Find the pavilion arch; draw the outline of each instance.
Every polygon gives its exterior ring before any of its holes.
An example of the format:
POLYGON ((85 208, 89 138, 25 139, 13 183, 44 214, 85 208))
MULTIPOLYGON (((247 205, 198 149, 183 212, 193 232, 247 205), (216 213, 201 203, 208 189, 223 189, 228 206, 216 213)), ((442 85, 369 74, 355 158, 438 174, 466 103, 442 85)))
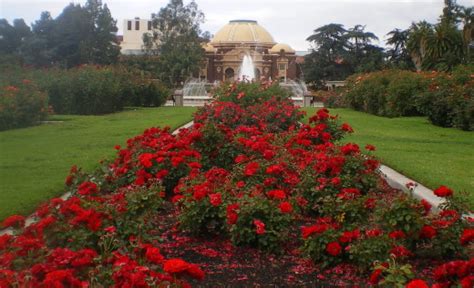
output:
POLYGON ((226 81, 234 81, 235 73, 234 69, 230 67, 229 67, 227 68, 226 68, 224 72, 225 80, 226 81))

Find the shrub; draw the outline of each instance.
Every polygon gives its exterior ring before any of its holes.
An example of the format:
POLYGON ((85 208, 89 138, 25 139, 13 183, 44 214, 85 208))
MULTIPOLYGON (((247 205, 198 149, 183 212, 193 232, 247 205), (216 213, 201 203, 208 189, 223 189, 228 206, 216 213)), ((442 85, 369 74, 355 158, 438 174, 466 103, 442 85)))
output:
POLYGON ((440 72, 425 72, 419 73, 407 71, 391 70, 355 75, 348 78, 344 94, 345 102, 353 109, 381 116, 394 117, 404 116, 425 115, 435 125, 446 127, 455 127, 465 130, 474 130, 474 78, 472 78, 474 71, 473 65, 458 66, 451 74, 440 72))
POLYGON ((48 87, 48 92, 51 104, 56 113, 65 114, 100 114, 111 113, 122 109, 125 101, 122 91, 122 86, 121 82, 126 78, 117 75, 112 68, 104 68, 92 66, 83 66, 65 71, 59 78, 48 87))
MULTIPOLYGON (((302 223, 301 239, 294 244, 304 243, 300 250, 320 266, 344 265, 333 269, 339 274, 347 264, 365 271, 393 257, 401 264, 378 267, 378 274, 385 277, 387 285, 403 285, 412 275, 405 264, 413 255, 424 257, 422 264, 431 257, 454 258, 458 259, 435 269, 435 280, 441 283, 468 283, 472 274, 472 261, 464 261, 474 238, 473 224, 461 218, 466 211, 452 199, 453 191, 446 187, 437 188, 434 194, 447 199, 438 216, 429 214, 429 204, 410 199, 382 184, 376 172, 379 163, 369 155, 363 156, 358 145, 351 143, 341 144, 336 141, 352 130, 348 124, 341 124, 324 109, 318 111, 309 124, 293 125, 299 111, 284 102, 274 106, 274 96, 265 101, 257 100, 244 108, 233 102, 215 102, 195 117, 196 125, 173 136, 168 129, 150 128, 141 135, 128 140, 126 148, 117 147, 117 157, 89 175, 73 167, 66 180, 67 190, 73 195, 68 200, 53 199, 38 209, 35 216, 38 221, 27 227, 23 216, 10 216, 2 226, 14 228, 14 235, 0 235, 0 286, 93 286, 118 287, 145 286, 190 287, 180 277, 187 275, 201 280, 205 275, 197 266, 180 259, 166 259, 160 252, 161 247, 168 254, 188 255, 191 251, 199 253, 200 246, 182 247, 200 238, 189 238, 188 231, 208 239, 210 235, 220 233, 219 242, 224 251, 205 251, 211 257, 222 255, 225 262, 231 254, 226 237, 235 245, 252 246, 263 250, 290 253, 294 258, 298 253, 296 246, 286 241, 302 223), (225 151, 217 152, 198 144, 203 138, 210 147, 213 141, 226 141, 230 146, 218 146, 225 151), (259 106, 264 107, 275 106, 271 113, 280 120, 254 113, 259 109, 246 111, 259 106), (226 168, 211 166, 226 158, 226 168)), ((365 148, 370 151, 375 149, 369 145, 365 148)))
POLYGON ((236 103, 243 107, 251 106, 258 103, 262 103, 272 98, 279 100, 290 97, 290 92, 279 86, 277 82, 260 83, 258 82, 253 83, 237 82, 233 83, 224 83, 218 87, 213 91, 214 97, 219 101, 228 101, 236 103))
POLYGON ((144 106, 160 106, 164 104, 168 96, 169 92, 161 83, 150 80, 136 71, 129 71, 119 67, 98 67, 88 65, 64 71, 55 81, 50 83, 47 88, 51 103, 55 112, 63 114, 101 114, 110 113, 122 110, 125 105, 144 106))
POLYGON ((313 97, 315 97, 315 101, 321 101, 324 103, 324 107, 331 108, 342 108, 346 107, 346 105, 344 97, 342 93, 341 93, 338 88, 336 91, 329 91, 319 90, 314 93, 313 97))
POLYGON ((15 86, 11 85, 3 87, 0 87, 0 130, 5 130, 15 128, 25 127, 35 125, 41 121, 46 119, 48 111, 47 98, 46 93, 40 91, 36 84, 29 80, 23 80, 15 86))
POLYGON ((262 249, 277 252, 280 246, 287 238, 291 221, 291 216, 287 213, 283 213, 276 202, 262 197, 243 197, 237 203, 236 210, 237 220, 233 223, 229 221, 229 232, 232 242, 236 245, 248 245, 262 249))

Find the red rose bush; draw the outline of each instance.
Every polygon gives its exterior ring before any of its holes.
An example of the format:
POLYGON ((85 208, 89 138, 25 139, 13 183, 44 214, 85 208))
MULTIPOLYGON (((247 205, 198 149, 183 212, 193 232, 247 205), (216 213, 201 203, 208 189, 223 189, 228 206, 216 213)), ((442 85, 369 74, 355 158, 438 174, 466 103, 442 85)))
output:
MULTIPOLYGON (((200 239, 222 239, 235 246, 256 248, 269 253, 286 254, 290 242, 300 248, 290 253, 305 256, 324 269, 351 264, 362 275, 367 275, 367 283, 423 287, 423 282, 445 287, 473 284, 474 269, 468 253, 474 239, 472 223, 461 216, 467 211, 452 197, 453 191, 444 185, 434 192, 447 200, 438 213, 430 213, 431 205, 388 187, 377 173, 379 162, 370 154, 376 148, 368 144, 364 150, 354 143, 342 144, 339 140, 353 131, 349 124, 340 122, 324 108, 320 110, 305 124, 300 122, 304 115, 293 105, 286 92, 269 83, 236 83, 222 86, 215 91, 216 100, 196 112, 193 126, 173 136, 168 129, 152 128, 127 141, 126 147, 117 147, 117 156, 90 175, 73 166, 66 180, 67 191, 72 195, 67 199, 53 199, 39 207, 34 215, 36 222, 26 227, 23 216, 12 216, 3 221, 3 227, 13 228, 14 234, 0 236, 0 287, 185 287, 204 279, 213 265, 203 268, 168 252, 174 241, 186 241, 175 234, 179 232, 200 239), (438 263, 429 268, 432 274, 418 274, 413 263, 414 259, 438 263)), ((220 254, 208 248, 208 255, 220 254)))

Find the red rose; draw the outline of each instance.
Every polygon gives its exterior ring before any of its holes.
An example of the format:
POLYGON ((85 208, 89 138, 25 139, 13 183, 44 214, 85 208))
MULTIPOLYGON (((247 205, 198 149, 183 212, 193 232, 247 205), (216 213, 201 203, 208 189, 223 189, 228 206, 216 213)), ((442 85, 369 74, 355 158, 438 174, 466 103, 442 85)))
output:
POLYGON ((344 243, 349 243, 353 241, 358 239, 360 236, 360 231, 361 230, 357 229, 353 231, 345 231, 339 238, 339 242, 344 243))
POLYGON ((286 193, 282 190, 272 190, 267 193, 268 197, 275 199, 277 199, 281 200, 286 198, 286 193))
POLYGON ((406 285, 406 288, 429 288, 429 287, 425 281, 419 279, 415 279, 411 281, 406 285))
POLYGON ((293 209, 292 205, 288 202, 284 201, 286 202, 282 202, 279 206, 281 212, 284 213, 290 213, 294 210, 293 209))
POLYGON ((437 232, 433 227, 429 225, 424 225, 426 226, 423 226, 420 232, 420 238, 429 239, 431 239, 436 236, 437 232))
POLYGON ((342 250, 342 248, 338 242, 330 242, 332 243, 328 243, 326 247, 326 252, 331 255, 334 256, 336 256, 340 254, 342 250))
POLYGON ((440 187, 434 190, 434 194, 439 197, 448 197, 453 195, 453 191, 449 188, 445 186, 440 186, 440 187))
POLYGON ((427 215, 430 211, 432 207, 432 206, 429 202, 424 199, 423 200, 422 198, 421 203, 425 211, 425 215, 427 215))
POLYGON ((376 199, 372 198, 369 198, 365 201, 364 206, 365 208, 370 209, 371 209, 371 210, 375 208, 376 204, 376 199))
POLYGON ((381 279, 380 278, 381 273, 382 275, 383 270, 381 269, 377 269, 373 271, 374 272, 370 275, 369 282, 370 284, 375 285, 379 283, 381 279))
POLYGON ((343 188, 339 194, 337 194, 337 197, 344 200, 349 200, 354 199, 361 195, 360 191, 356 188, 343 188))
POLYGON ((247 164, 244 171, 245 176, 251 176, 255 174, 258 171, 259 167, 259 163, 255 162, 250 162, 252 163, 247 164))
POLYGON ((177 258, 173 258, 173 259, 166 260, 163 266, 163 270, 168 273, 170 274, 179 273, 185 271, 188 267, 189 263, 181 259, 177 258))
POLYGON ((341 127, 341 130, 351 133, 353 132, 353 131, 352 127, 348 124, 347 123, 343 123, 341 127))
POLYGON ((256 220, 255 218, 253 222, 256 227, 256 234, 261 235, 265 233, 265 224, 261 221, 257 219, 256 220))
POLYGON ((237 204, 231 204, 226 207, 227 217, 227 222, 229 225, 233 225, 237 222, 238 218, 238 215, 236 211, 237 210, 239 209, 239 205, 237 204))
POLYGON ((151 161, 154 157, 155 156, 151 153, 144 153, 140 155, 139 154, 138 160, 139 160, 141 165, 146 168, 150 168, 153 165, 151 161))
POLYGON ((163 180, 169 173, 170 172, 166 169, 163 169, 159 171, 155 174, 155 177, 161 180, 163 180))
POLYGON ((78 194, 85 196, 94 194, 98 192, 98 188, 96 184, 92 182, 87 181, 82 183, 78 186, 78 194))
POLYGON ((107 227, 103 230, 107 233, 115 233, 116 231, 116 227, 114 226, 109 226, 107 227))
POLYGON ((146 250, 145 255, 146 259, 150 262, 156 264, 160 264, 163 262, 164 258, 161 254, 159 248, 153 247, 148 247, 146 250))
POLYGON ((395 230, 397 231, 394 231, 390 233, 389 232, 389 237, 392 239, 404 239, 406 236, 404 232, 400 230, 395 230))
POLYGON ((465 228, 460 238, 461 245, 466 245, 473 241, 474 241, 474 229, 465 228))
POLYGON ((390 254, 393 254, 396 258, 400 258, 409 257, 413 255, 413 253, 403 246, 401 245, 397 246, 396 246, 390 250, 390 254))
POLYGON ((474 276, 468 276, 461 279, 460 284, 462 288, 470 288, 474 286, 474 276))
POLYGON ((367 230, 365 233, 367 237, 377 237, 383 234, 383 232, 379 229, 374 229, 370 230, 367 230))
POLYGON ((366 150, 371 151, 375 151, 376 149, 376 147, 372 145, 368 144, 365 146, 365 148, 366 150))
POLYGON ((331 227, 327 224, 317 224, 312 226, 304 227, 302 229, 302 236, 305 240, 306 239, 313 234, 319 234, 324 232, 330 228, 331 227))
POLYGON ((25 217, 20 215, 12 215, 3 221, 2 225, 4 228, 11 227, 20 228, 24 227, 25 223, 25 217))
POLYGON ((217 193, 213 194, 209 194, 210 201, 211 205, 213 205, 215 207, 219 206, 222 202, 222 198, 220 193, 217 193))

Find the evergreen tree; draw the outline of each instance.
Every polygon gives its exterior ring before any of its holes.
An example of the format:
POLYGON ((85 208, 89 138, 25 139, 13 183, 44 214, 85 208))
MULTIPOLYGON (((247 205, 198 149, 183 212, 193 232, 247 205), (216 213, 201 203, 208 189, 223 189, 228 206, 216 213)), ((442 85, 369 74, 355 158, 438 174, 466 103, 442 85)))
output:
POLYGON ((26 63, 32 65, 42 67, 46 67, 52 65, 54 53, 53 49, 54 45, 53 38, 53 32, 55 23, 51 16, 49 12, 45 11, 41 13, 40 19, 35 22, 32 26, 32 33, 31 37, 27 39, 21 48, 21 53, 26 63))
POLYGON ((23 19, 16 19, 13 21, 13 25, 10 25, 6 19, 0 19, 0 53, 5 54, 18 54, 23 43, 27 40, 31 33, 30 28, 26 24, 23 19))
MULTIPOLYGON (((167 6, 163 8, 156 14, 152 14, 153 28, 152 34, 144 34, 143 38, 145 50, 148 54, 159 55, 159 65, 158 72, 159 78, 170 86, 177 86, 184 82, 187 78, 198 72, 199 68, 204 56, 204 51, 201 46, 201 33, 200 26, 204 21, 204 15, 198 8, 197 4, 193 1, 186 5, 184 5, 182 0, 170 0, 167 6)), ((202 35, 206 37, 207 33, 202 35)))

